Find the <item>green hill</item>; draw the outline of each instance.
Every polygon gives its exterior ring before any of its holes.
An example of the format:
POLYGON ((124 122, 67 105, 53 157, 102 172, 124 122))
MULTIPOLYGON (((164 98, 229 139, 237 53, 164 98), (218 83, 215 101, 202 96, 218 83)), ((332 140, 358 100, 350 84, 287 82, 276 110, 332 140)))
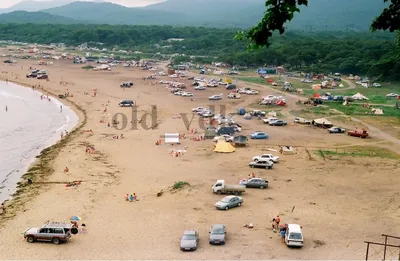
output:
POLYGON ((44 24, 75 24, 79 22, 73 19, 61 16, 55 15, 43 12, 35 12, 19 11, 15 11, 13 12, 2 14, 0 14, 0 23, 16 23, 21 24, 25 23, 44 24))
POLYGON ((49 13, 54 15, 58 15, 78 20, 82 20, 89 21, 96 24, 108 24, 115 25, 119 24, 152 25, 181 25, 187 23, 186 19, 188 18, 185 14, 171 11, 153 10, 148 10, 141 8, 130 8, 112 3, 74 2, 73 3, 58 7, 42 10, 44 12, 49 13))

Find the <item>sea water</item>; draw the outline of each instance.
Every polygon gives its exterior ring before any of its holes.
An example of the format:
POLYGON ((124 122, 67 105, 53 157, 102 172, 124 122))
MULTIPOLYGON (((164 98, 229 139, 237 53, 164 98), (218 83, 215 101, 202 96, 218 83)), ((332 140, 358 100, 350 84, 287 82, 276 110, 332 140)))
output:
POLYGON ((48 100, 44 94, 38 91, 11 83, 0 82, 0 202, 10 198, 10 195, 15 192, 16 184, 34 161, 36 156, 44 149, 56 143, 61 137, 61 133, 66 131, 70 132, 76 125, 78 121, 78 117, 71 109, 52 97, 48 100))

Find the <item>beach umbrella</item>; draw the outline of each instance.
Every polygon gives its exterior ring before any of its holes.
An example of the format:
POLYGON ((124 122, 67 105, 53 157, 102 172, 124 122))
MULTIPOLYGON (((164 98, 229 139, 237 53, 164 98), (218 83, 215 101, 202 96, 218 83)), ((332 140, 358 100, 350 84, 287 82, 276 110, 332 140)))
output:
POLYGON ((71 216, 70 219, 72 221, 78 221, 83 220, 78 216, 71 216))

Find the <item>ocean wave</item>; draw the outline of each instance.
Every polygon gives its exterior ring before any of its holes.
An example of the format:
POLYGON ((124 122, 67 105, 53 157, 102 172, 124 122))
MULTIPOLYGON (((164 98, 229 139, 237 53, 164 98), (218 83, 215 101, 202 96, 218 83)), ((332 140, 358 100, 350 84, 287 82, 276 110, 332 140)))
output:
POLYGON ((19 96, 15 95, 12 94, 4 91, 1 91, 0 93, 0 97, 1 96, 8 98, 12 98, 21 100, 25 102, 26 102, 28 101, 23 98, 19 96))

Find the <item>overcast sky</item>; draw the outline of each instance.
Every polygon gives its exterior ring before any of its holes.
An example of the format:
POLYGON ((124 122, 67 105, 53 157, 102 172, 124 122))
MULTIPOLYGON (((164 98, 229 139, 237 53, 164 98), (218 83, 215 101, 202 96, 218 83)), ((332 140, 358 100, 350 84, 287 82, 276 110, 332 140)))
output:
MULTIPOLYGON (((143 6, 158 2, 162 2, 164 0, 105 0, 108 2, 112 2, 118 4, 127 6, 131 7, 138 6, 143 6)), ((22 0, 0 0, 0 8, 6 8, 11 6, 19 2, 22 2, 22 0)), ((37 1, 50 1, 48 0, 34 0, 37 1)), ((49 0, 52 1, 59 1, 57 0, 49 0)))

